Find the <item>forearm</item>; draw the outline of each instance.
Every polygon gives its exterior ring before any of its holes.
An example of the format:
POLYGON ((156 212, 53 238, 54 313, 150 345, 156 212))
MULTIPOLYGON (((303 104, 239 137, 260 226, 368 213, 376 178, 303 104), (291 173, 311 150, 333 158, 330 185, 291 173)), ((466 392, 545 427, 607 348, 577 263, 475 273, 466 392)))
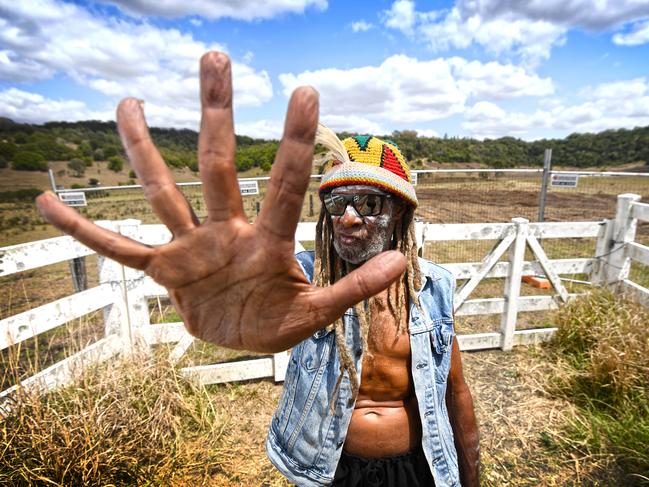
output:
POLYGON ((453 429, 455 445, 457 453, 461 484, 464 487, 479 486, 479 433, 475 416, 472 397, 468 388, 465 384, 457 388, 448 395, 449 418, 453 429))

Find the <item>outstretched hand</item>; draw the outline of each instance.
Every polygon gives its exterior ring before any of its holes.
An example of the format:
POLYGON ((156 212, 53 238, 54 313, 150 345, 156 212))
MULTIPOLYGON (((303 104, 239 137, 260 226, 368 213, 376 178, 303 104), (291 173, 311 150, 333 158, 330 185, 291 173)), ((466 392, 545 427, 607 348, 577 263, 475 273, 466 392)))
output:
POLYGON ((276 352, 289 348, 341 316, 349 307, 383 290, 401 275, 405 267, 405 258, 395 250, 380 254, 330 287, 317 288, 310 285, 293 255, 295 233, 309 179, 318 114, 318 94, 310 87, 299 87, 290 98, 284 129, 263 206, 254 225, 248 223, 243 207, 235 167, 235 139, 232 114, 232 89, 230 60, 224 54, 212 52, 202 56, 200 73, 202 116, 198 147, 198 158, 207 216, 203 223, 199 222, 189 204, 177 187, 170 172, 151 139, 139 99, 122 100, 117 109, 118 129, 129 159, 143 186, 146 198, 173 236, 171 243, 152 248, 95 225, 59 201, 53 193, 38 196, 37 205, 44 217, 54 225, 99 253, 128 266, 143 270, 167 290, 189 332, 199 338, 226 347, 264 352, 276 352))

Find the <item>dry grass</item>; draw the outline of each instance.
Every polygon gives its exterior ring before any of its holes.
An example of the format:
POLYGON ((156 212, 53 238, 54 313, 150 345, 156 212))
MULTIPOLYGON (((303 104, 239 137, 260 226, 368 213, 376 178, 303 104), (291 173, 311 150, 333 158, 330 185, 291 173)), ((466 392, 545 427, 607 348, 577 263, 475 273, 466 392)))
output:
POLYGON ((124 361, 107 366, 88 369, 71 385, 43 395, 23 391, 12 399, 8 415, 3 418, 0 434, 3 450, 0 456, 0 483, 7 485, 139 485, 147 484, 184 485, 187 481, 211 475, 219 470, 219 441, 227 422, 222 412, 217 410, 206 391, 201 387, 181 379, 175 369, 164 363, 144 359, 136 361, 124 361))

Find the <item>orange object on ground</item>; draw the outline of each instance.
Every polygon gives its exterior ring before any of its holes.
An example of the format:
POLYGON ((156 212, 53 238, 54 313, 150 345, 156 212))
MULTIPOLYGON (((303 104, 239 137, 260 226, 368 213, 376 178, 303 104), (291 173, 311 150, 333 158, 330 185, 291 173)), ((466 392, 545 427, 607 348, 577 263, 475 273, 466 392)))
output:
POLYGON ((549 280, 543 277, 531 276, 523 276, 522 281, 535 287, 542 289, 548 289, 552 287, 549 280))

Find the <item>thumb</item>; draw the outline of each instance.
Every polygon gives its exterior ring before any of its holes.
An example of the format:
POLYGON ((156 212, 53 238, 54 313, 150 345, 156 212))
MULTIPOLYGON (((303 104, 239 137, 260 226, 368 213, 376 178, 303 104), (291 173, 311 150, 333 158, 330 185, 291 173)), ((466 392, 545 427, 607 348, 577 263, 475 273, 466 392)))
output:
POLYGON ((377 255, 333 285, 319 290, 316 298, 321 305, 319 309, 327 323, 331 323, 344 314, 347 309, 364 300, 379 293, 402 276, 406 268, 406 257, 398 251, 388 251, 377 255))

